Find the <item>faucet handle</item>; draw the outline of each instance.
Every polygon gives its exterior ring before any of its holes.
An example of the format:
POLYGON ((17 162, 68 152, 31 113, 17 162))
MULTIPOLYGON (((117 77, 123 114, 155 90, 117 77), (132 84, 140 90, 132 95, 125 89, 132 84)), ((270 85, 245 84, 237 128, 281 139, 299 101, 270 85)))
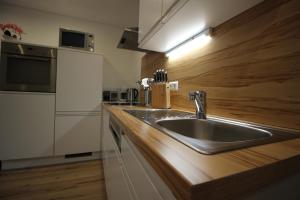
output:
POLYGON ((196 92, 195 91, 191 91, 190 93, 189 91, 189 100, 195 100, 196 96, 196 92))
POLYGON ((198 96, 200 98, 205 98, 206 94, 206 92, 204 91, 198 90, 196 91, 190 91, 189 94, 189 99, 191 100, 195 100, 196 96, 198 96))

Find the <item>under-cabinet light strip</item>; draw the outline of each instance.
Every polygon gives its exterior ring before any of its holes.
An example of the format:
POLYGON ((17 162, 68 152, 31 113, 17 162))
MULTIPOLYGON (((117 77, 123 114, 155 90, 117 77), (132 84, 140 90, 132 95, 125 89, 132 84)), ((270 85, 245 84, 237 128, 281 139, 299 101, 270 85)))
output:
MULTIPOLYGON (((191 50, 192 48, 185 49, 185 47, 189 46, 192 47, 194 42, 198 39, 202 39, 199 42, 203 43, 199 45, 204 45, 209 42, 211 38, 212 28, 208 28, 203 31, 186 40, 178 45, 174 47, 166 52, 167 57, 173 57, 173 55, 177 55, 178 53, 176 52, 180 52, 183 48, 186 50, 191 50)), ((199 46, 195 46, 196 49, 199 46)))

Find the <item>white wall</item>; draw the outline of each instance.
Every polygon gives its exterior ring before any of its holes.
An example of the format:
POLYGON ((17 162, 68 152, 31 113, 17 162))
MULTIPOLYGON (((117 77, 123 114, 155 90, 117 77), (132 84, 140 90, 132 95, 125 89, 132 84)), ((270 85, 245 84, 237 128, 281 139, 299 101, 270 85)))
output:
POLYGON ((140 59, 143 54, 137 52, 115 48, 117 45, 121 37, 123 30, 120 28, 112 26, 65 16, 24 8, 0 4, 0 23, 15 23, 23 28, 22 29, 27 33, 22 36, 22 41, 25 42, 44 45, 53 46, 57 47, 59 39, 59 27, 75 30, 86 32, 93 33, 95 37, 95 52, 103 54, 104 58, 104 72, 103 76, 104 84, 104 89, 116 88, 137 87, 136 81, 140 78, 140 59))

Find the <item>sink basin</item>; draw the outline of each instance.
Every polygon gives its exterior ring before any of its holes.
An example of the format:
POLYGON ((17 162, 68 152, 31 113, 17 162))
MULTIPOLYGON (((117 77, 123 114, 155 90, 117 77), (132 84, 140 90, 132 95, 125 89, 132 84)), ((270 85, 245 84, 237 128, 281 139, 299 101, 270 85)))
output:
POLYGON ((252 140, 267 138, 273 136, 270 132, 260 129, 247 126, 238 125, 215 121, 209 120, 187 119, 177 119, 173 120, 164 120, 156 122, 159 125, 171 131, 175 132, 184 136, 192 138, 201 140, 205 140, 217 142, 234 142, 252 140))
POLYGON ((189 147, 200 153, 207 154, 213 154, 238 149, 265 144, 286 140, 298 137, 300 134, 258 125, 248 124, 230 120, 222 119, 223 118, 210 117, 204 120, 195 118, 195 114, 191 113, 173 110, 157 109, 148 109, 146 110, 124 110, 128 113, 166 134, 189 147))

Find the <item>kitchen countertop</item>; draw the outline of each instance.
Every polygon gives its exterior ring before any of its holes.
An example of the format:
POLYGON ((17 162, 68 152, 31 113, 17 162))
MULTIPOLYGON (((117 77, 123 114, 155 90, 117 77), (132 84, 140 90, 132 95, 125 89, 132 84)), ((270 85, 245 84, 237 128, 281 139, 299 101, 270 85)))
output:
POLYGON ((135 106, 116 106, 103 104, 105 109, 109 111, 121 125, 124 132, 128 137, 136 146, 146 159, 169 187, 177 199, 212 199, 232 199, 244 197, 265 186, 289 175, 300 171, 300 138, 269 144, 252 147, 211 155, 207 155, 201 154, 188 147, 165 134, 125 112, 123 109, 144 109, 146 108, 135 106))

